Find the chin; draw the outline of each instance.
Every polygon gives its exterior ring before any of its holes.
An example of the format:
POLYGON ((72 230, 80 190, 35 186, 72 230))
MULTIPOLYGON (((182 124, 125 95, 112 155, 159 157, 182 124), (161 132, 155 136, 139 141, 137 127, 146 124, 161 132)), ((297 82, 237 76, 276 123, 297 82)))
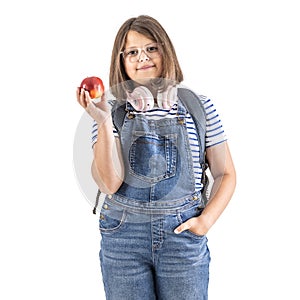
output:
POLYGON ((136 78, 137 79, 133 80, 139 84, 143 85, 147 85, 154 79, 159 78, 159 76, 152 76, 148 77, 136 78))

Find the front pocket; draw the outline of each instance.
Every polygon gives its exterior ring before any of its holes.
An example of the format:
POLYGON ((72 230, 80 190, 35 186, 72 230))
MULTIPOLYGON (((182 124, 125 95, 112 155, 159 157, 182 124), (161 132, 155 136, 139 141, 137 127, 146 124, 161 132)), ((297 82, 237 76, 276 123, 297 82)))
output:
POLYGON ((175 134, 162 135, 145 133, 136 131, 134 134, 134 138, 129 151, 130 174, 146 182, 153 183, 172 177, 176 174, 177 152, 177 135, 175 134))
MULTIPOLYGON (((186 210, 177 214, 178 222, 179 220, 180 225, 190 219, 194 217, 196 217, 200 216, 203 210, 203 208, 201 208, 198 206, 193 206, 193 207, 186 210)), ((202 238, 206 235, 199 235, 189 230, 186 230, 180 234, 185 234, 197 239, 202 238)))
POLYGON ((111 204, 105 201, 101 209, 99 220, 99 228, 102 233, 113 233, 118 231, 124 223, 125 222, 126 214, 126 210, 120 207, 111 204))

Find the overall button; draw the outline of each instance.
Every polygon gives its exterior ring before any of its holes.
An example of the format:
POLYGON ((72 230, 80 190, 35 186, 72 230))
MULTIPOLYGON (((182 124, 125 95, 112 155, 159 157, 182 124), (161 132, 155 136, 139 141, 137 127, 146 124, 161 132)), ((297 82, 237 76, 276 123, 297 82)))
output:
POLYGON ((194 195, 192 198, 192 200, 195 200, 193 201, 198 200, 198 196, 194 195))
POLYGON ((108 209, 108 205, 106 204, 104 204, 103 207, 104 209, 108 209))
POLYGON ((111 199, 112 199, 112 195, 108 195, 108 198, 111 199))

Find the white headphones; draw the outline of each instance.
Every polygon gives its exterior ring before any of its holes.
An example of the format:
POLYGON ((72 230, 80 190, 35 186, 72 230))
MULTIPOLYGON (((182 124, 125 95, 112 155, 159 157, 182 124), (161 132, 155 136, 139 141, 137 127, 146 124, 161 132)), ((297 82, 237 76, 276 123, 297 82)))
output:
MULTIPOLYGON (((131 93, 127 92, 127 98, 128 102, 132 105, 135 110, 143 112, 153 109, 154 105, 154 99, 152 94, 149 89, 144 86, 137 86, 131 93)), ((157 97, 157 103, 159 108, 169 109, 173 106, 176 101, 177 97, 177 87, 175 86, 169 85, 166 90, 162 92, 158 92, 157 97)))

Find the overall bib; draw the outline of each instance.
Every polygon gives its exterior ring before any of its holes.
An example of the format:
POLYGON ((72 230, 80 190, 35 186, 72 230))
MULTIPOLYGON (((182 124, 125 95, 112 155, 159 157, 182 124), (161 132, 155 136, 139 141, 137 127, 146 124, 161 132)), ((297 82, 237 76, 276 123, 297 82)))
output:
POLYGON ((189 219, 200 215, 203 208, 203 202, 200 193, 195 193, 195 181, 193 167, 193 163, 185 121, 186 109, 179 100, 176 118, 165 118, 157 120, 149 120, 142 114, 132 115, 132 106, 128 106, 130 112, 125 118, 122 129, 119 131, 125 170, 124 182, 116 193, 112 195, 107 195, 100 212, 100 221, 101 243, 100 257, 103 281, 107 300, 112 300, 186 300, 206 300, 207 296, 210 255, 208 249, 206 236, 200 236, 188 231, 176 235, 173 230, 182 223, 189 219))

